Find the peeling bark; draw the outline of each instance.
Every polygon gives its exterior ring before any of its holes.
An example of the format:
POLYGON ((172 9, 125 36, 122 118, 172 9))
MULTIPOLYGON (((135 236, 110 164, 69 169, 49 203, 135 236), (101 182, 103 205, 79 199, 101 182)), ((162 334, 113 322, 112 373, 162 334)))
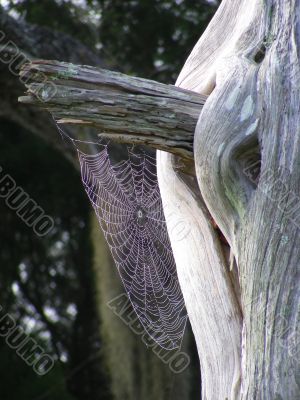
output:
POLYGON ((61 124, 87 126, 95 128, 99 136, 103 136, 122 143, 142 144, 172 152, 187 159, 193 159, 193 137, 196 124, 206 97, 186 90, 144 79, 131 77, 124 74, 96 68, 52 61, 35 61, 22 67, 20 77, 28 89, 27 95, 20 97, 19 101, 28 104, 36 104, 50 111, 57 122, 61 124))

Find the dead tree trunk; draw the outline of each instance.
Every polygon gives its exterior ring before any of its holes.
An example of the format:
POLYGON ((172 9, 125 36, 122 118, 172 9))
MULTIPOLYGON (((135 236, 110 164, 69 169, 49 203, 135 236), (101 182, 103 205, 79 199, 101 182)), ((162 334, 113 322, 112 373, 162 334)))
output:
POLYGON ((177 266, 179 279, 198 347, 203 381, 203 400, 240 399, 292 400, 300 398, 299 337, 299 277, 300 237, 299 233, 300 157, 300 92, 299 87, 300 3, 294 0, 252 0, 224 0, 208 28, 189 57, 177 81, 178 86, 209 96, 202 110, 205 98, 189 92, 141 80, 109 75, 99 83, 99 71, 89 70, 91 79, 82 76, 86 69, 59 63, 39 62, 23 69, 23 78, 30 76, 28 84, 29 96, 20 99, 25 102, 37 102, 35 93, 40 81, 36 72, 43 72, 59 88, 50 98, 46 92, 40 103, 63 122, 92 125, 122 141, 144 143, 169 152, 159 151, 157 162, 159 182, 172 246, 177 266), (194 155, 196 176, 187 175, 176 167, 178 158, 192 159, 192 132, 201 111, 194 137, 194 155), (190 225, 189 235, 179 238, 174 229, 174 217, 190 225), (230 245, 230 258, 211 223, 211 215, 230 245), (58 68, 68 70, 59 75, 58 68), (142 130, 134 122, 137 117, 142 130), (98 106, 102 102, 101 114, 98 106))
POLYGON ((172 168, 172 156, 162 153, 158 162, 159 180, 163 198, 170 208, 171 200, 175 211, 193 224, 193 234, 178 244, 170 232, 181 283, 199 350, 204 387, 203 399, 300 399, 299 336, 299 272, 300 241, 299 228, 300 157, 299 102, 300 3, 295 1, 272 1, 224 0, 208 28, 192 52, 177 81, 178 86, 210 95, 203 109, 195 132, 194 151, 197 179, 205 204, 229 242, 237 264, 243 317, 241 327, 229 326, 235 318, 226 309, 231 301, 219 283, 226 267, 218 257, 218 247, 206 221, 202 205, 195 193, 172 168), (240 394, 234 390, 239 372, 241 377, 240 394), (181 206, 179 210, 175 206, 179 201, 181 206))

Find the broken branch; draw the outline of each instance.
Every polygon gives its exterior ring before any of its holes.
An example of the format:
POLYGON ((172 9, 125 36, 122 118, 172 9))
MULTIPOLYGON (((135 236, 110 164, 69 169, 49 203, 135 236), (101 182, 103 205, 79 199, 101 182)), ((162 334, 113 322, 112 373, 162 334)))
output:
POLYGON ((187 159, 193 159, 193 140, 195 127, 201 111, 207 97, 191 91, 145 79, 133 77, 127 75, 98 68, 54 61, 45 61, 41 60, 25 64, 20 71, 20 78, 27 88, 27 95, 19 98, 20 103, 34 104, 46 109, 51 113, 58 124, 82 125, 96 128, 98 136, 109 137, 117 142, 121 142, 145 145, 173 153, 187 159))

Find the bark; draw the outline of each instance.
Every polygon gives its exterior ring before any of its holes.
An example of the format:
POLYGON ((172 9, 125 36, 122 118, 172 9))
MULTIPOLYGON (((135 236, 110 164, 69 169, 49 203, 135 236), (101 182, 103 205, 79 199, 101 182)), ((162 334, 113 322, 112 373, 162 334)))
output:
MULTIPOLYGON (((183 90, 171 85, 166 85, 149 80, 131 77, 121 73, 113 72, 107 70, 52 61, 35 61, 22 67, 20 77, 28 89, 27 95, 19 98, 20 102, 39 105, 47 109, 58 123, 94 127, 97 131, 96 135, 110 138, 118 142, 142 144, 169 151, 188 159, 193 159, 193 137, 196 124, 206 97, 187 90, 183 90)), ((94 140, 99 140, 97 136, 94 140)))
MULTIPOLYGON (((300 3, 295 1, 244 1, 224 0, 208 28, 192 52, 176 83, 185 88, 210 95, 201 113, 195 133, 194 151, 197 179, 204 203, 192 185, 185 182, 180 174, 173 169, 173 156, 161 152, 158 162, 159 180, 164 204, 180 218, 190 221, 193 228, 190 235, 178 243, 175 233, 169 230, 181 285, 198 346, 203 382, 203 399, 300 399, 299 338, 299 258, 300 254, 299 215, 300 174, 299 163, 299 96, 299 34, 300 3), (220 254, 215 236, 204 216, 208 209, 229 242, 237 264, 239 281, 241 287, 242 321, 240 325, 226 280, 226 265, 220 254)), ((171 216, 166 221, 171 226, 171 216)))

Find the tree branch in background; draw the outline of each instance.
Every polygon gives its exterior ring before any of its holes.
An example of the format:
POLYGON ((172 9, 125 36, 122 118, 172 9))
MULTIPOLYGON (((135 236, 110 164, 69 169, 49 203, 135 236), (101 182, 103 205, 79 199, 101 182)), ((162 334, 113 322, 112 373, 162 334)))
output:
POLYGON ((61 152, 76 167, 78 166, 77 155, 73 147, 65 141, 62 141, 59 135, 55 135, 55 126, 51 118, 47 112, 42 112, 34 107, 25 107, 16 100, 22 94, 23 86, 17 76, 17 71, 21 63, 24 59, 23 54, 30 60, 38 58, 58 58, 61 60, 76 63, 87 63, 91 65, 103 66, 103 61, 87 47, 69 35, 61 32, 51 30, 41 26, 28 24, 25 20, 21 19, 17 20, 12 17, 0 6, 0 58, 7 61, 0 63, 0 84, 1 88, 0 105, 0 118, 9 120, 23 127, 28 131, 41 138, 61 152), (10 56, 4 54, 9 50, 7 44, 14 50, 10 56))

